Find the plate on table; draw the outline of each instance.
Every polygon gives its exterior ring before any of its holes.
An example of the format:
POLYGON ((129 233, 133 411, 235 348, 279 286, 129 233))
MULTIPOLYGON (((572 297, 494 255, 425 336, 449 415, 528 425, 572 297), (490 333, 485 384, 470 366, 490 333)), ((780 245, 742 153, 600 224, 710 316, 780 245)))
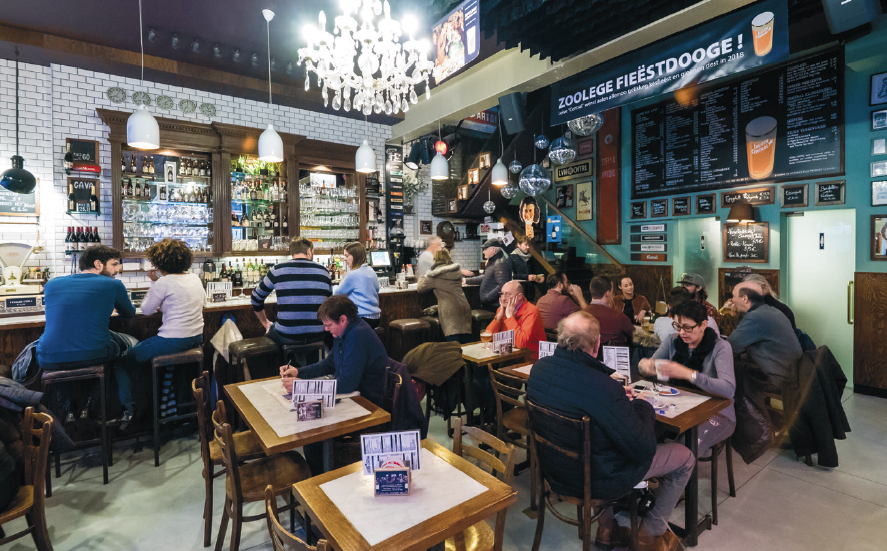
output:
POLYGON ((675 396, 680 394, 680 391, 676 388, 664 385, 659 385, 659 394, 662 396, 675 396))

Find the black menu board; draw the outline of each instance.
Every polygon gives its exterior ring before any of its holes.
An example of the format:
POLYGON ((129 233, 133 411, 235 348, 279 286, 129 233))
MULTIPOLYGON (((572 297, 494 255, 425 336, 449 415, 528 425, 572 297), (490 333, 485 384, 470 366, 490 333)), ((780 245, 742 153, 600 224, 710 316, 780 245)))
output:
POLYGON ((690 197, 680 197, 678 198, 674 198, 672 203, 673 213, 674 216, 688 215, 691 214, 690 201, 690 197))
POLYGON ((839 50, 813 56, 711 86, 683 89, 667 100, 632 112, 633 143, 632 174, 632 199, 735 187, 766 181, 785 181, 843 174, 843 51, 839 50))
POLYGON ((761 263, 769 262, 769 222, 763 222, 759 223, 725 224, 723 240, 724 262, 761 263))
POLYGON ((668 199, 664 199, 660 200, 655 200, 651 201, 651 217, 663 217, 668 216, 668 199))
POLYGON ((820 183, 816 185, 816 205, 827 205, 844 204, 844 190, 845 182, 843 180, 820 183))

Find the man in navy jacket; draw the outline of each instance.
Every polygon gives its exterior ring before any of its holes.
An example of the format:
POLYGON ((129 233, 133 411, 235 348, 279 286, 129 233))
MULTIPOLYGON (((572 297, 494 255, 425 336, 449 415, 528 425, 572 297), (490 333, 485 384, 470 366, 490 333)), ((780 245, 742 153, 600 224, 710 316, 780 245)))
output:
MULTIPOLYGON (((620 383, 610 377, 613 371, 595 359, 600 343, 600 327, 598 321, 588 313, 579 311, 560 321, 558 329, 558 346, 553 356, 542 358, 533 366, 528 383, 528 399, 541 406, 571 417, 589 416, 593 421, 591 448, 592 452, 591 493, 593 499, 616 499, 628 493, 639 482, 657 476, 661 484, 656 492, 656 503, 643 520, 639 534, 639 550, 672 551, 679 547, 679 539, 668 530, 667 521, 694 469, 695 459, 689 449, 678 443, 657 444, 654 429, 655 414, 651 405, 642 399, 634 399, 620 383)), ((618 527, 612 510, 608 509, 600 518, 596 541, 599 547, 612 546, 623 547, 628 545, 628 529, 618 527)), ((551 489, 560 494, 581 497, 583 493, 583 474, 579 473, 565 473, 551 489)))

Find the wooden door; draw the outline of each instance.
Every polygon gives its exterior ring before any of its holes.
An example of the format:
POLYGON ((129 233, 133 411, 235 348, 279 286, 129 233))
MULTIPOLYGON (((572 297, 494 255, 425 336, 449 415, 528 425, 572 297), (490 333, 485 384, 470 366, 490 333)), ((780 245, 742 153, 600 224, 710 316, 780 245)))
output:
POLYGON ((852 315, 854 330, 854 359, 853 380, 854 392, 878 396, 887 397, 887 273, 868 273, 856 272, 855 277, 853 304, 853 312, 835 312, 830 315, 852 315))

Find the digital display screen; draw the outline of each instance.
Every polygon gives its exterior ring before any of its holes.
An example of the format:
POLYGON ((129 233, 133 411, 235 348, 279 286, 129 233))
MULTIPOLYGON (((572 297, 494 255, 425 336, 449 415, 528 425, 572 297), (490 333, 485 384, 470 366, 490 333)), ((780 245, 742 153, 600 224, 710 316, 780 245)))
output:
POLYGON ((370 254, 370 262, 373 267, 390 267, 391 265, 390 255, 389 255, 388 251, 371 251, 370 254))

